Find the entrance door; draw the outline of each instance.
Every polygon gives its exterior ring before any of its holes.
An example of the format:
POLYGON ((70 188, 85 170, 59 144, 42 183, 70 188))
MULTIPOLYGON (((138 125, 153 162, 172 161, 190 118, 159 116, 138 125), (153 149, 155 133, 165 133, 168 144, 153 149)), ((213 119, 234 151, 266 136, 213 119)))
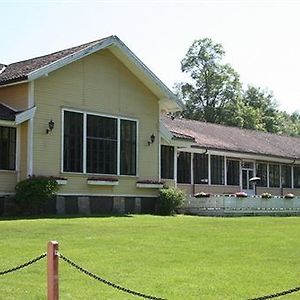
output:
POLYGON ((242 191, 248 194, 249 195, 253 195, 255 194, 254 187, 253 183, 248 181, 254 176, 254 163, 252 162, 242 162, 242 191))

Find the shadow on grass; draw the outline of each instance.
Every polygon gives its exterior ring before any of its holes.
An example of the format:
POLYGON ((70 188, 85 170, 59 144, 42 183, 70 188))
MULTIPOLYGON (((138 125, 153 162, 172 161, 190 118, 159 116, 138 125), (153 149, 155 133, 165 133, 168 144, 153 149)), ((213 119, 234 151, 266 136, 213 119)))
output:
POLYGON ((36 215, 10 216, 6 216, 0 217, 0 222, 3 221, 8 221, 25 220, 29 220, 50 219, 69 219, 88 218, 120 218, 118 217, 127 218, 131 218, 134 216, 127 214, 104 214, 84 215, 78 215, 80 214, 72 215, 52 215, 42 214, 40 215, 36 215))

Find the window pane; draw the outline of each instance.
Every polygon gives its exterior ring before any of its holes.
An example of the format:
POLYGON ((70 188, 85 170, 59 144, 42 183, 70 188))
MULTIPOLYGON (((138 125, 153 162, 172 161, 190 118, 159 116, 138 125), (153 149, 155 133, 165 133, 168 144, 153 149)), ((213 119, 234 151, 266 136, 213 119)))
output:
POLYGON ((222 156, 211 155, 211 184, 224 185, 224 157, 222 156))
POLYGON ((267 187, 267 164, 265 163, 257 163, 256 168, 256 176, 260 178, 260 181, 257 182, 257 186, 260 187, 267 187))
POLYGON ((293 168, 294 174, 293 178, 294 176, 294 188, 300 188, 300 164, 299 166, 294 166, 293 168))
POLYGON ((121 120, 121 131, 120 136, 121 140, 120 149, 120 169, 121 175, 136 175, 136 159, 137 137, 137 129, 136 122, 134 121, 125 120, 121 120))
POLYGON ((282 187, 287 188, 291 188, 291 166, 286 165, 282 165, 281 168, 281 177, 282 187))
POLYGON ((64 171, 69 172, 83 172, 83 114, 74 112, 64 111, 64 151, 63 149, 64 156, 64 160, 63 167, 64 171))
POLYGON ((208 184, 208 155, 206 154, 200 154, 196 153, 195 152, 193 161, 194 171, 194 183, 201 184, 208 184))
POLYGON ((240 182, 240 162, 236 160, 229 160, 228 158, 227 163, 227 185, 234 185, 239 186, 240 182))
POLYGON ((271 164, 269 166, 269 186, 272 187, 280 187, 280 169, 279 165, 271 164))
POLYGON ((191 183, 191 153, 184 152, 180 152, 180 154, 177 160, 177 182, 180 183, 191 183))
POLYGON ((174 148, 175 147, 162 145, 161 148, 161 177, 165 179, 174 179, 174 148))
POLYGON ((117 174, 117 119, 105 117, 101 117, 92 115, 87 115, 87 173, 112 174, 117 174))
POLYGON ((5 170, 15 170, 15 166, 16 146, 16 128, 8 127, 0 127, 0 169, 5 170))

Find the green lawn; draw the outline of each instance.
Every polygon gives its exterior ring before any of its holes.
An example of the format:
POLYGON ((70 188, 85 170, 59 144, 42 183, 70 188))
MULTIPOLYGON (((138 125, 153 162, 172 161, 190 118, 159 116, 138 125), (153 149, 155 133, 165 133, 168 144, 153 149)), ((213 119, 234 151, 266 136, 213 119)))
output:
MULTIPOLYGON (((111 217, 17 220, 0 220, 0 271, 21 263, 46 251, 46 243, 50 240, 57 240, 60 244, 60 252, 95 273, 122 286, 145 293, 170 299, 245 299, 300 286, 300 218, 294 217, 281 218, 267 217, 216 218, 183 216, 169 217, 147 216, 129 216, 127 217, 111 217)), ((87 277, 60 260, 60 299, 139 299, 114 289, 87 277)), ((0 299, 46 299, 46 259, 30 267, 8 275, 0 276, 0 299)), ((279 299, 300 299, 299 292, 279 299)))

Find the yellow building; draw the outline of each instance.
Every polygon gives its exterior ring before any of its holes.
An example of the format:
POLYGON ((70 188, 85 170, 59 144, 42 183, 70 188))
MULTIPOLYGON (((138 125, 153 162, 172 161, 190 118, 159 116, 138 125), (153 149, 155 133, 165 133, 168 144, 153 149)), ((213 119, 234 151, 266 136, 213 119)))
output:
POLYGON ((58 181, 59 189, 53 212, 64 213, 153 212, 158 192, 163 185, 178 186, 192 196, 198 192, 207 192, 215 194, 228 194, 243 191, 250 195, 269 192, 275 195, 283 195, 291 192, 300 196, 300 139, 171 117, 165 115, 182 109, 182 104, 175 96, 126 46, 117 36, 111 36, 106 38, 47 55, 7 65, 0 64, 0 216, 3 209, 4 197, 13 195, 16 183, 33 175, 53 176, 58 181), (252 180, 258 177, 255 188, 252 180))
POLYGON ((160 113, 180 110, 181 104, 172 93, 126 46, 118 37, 112 36, 103 39, 47 55, 8 65, 0 65, 0 196, 13 194, 17 182, 31 175, 54 176, 60 185, 56 206, 58 211, 64 212, 79 211, 88 213, 91 209, 98 212, 125 211, 151 211, 161 186, 159 165, 160 141, 160 113), (73 203, 75 198, 77 203, 69 207, 68 203, 73 203))

